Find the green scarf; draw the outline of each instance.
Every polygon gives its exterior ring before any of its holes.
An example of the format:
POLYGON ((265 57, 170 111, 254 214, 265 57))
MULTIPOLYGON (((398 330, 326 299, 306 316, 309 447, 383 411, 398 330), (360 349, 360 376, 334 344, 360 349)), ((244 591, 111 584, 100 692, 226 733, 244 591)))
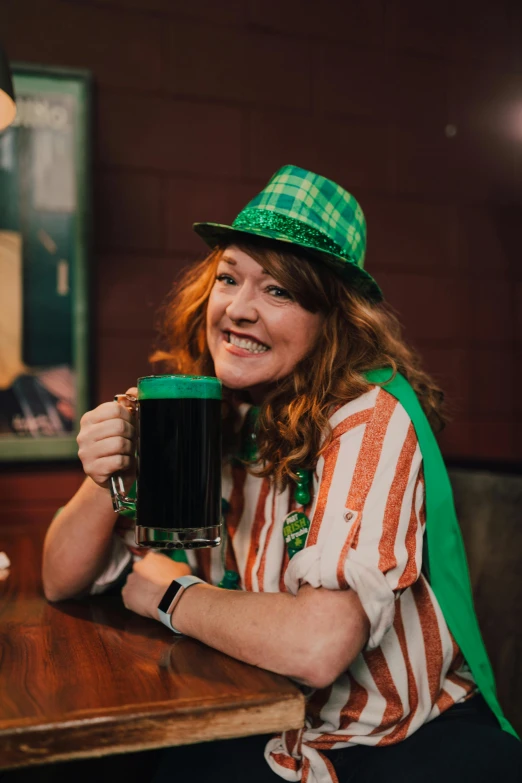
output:
POLYGON ((516 736, 516 732, 504 716, 497 699, 494 677, 475 614, 465 551, 454 505, 452 489, 444 462, 436 439, 414 391, 406 379, 398 373, 392 378, 391 368, 366 372, 367 381, 381 385, 401 403, 414 426, 423 460, 426 497, 426 531, 429 580, 447 623, 473 675, 479 690, 498 720, 502 729, 516 736))

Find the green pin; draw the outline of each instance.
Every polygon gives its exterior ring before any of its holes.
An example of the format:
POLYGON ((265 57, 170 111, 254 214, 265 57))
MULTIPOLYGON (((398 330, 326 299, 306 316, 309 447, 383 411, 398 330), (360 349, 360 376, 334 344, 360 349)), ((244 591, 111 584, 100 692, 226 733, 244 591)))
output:
POLYGON ((295 511, 288 514, 285 519, 283 527, 283 534, 288 554, 290 559, 299 551, 304 548, 310 527, 310 521, 306 515, 301 512, 295 511))

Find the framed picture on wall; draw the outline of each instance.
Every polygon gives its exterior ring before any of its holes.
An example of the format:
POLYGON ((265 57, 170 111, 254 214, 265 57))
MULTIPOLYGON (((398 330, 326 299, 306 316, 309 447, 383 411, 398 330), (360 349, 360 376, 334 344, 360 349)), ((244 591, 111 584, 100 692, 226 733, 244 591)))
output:
POLYGON ((90 206, 89 172, 90 76, 85 72, 15 64, 12 69, 18 115, 13 124, 0 135, 0 461, 66 459, 77 455, 76 436, 80 419, 87 407, 87 341, 88 335, 87 252, 90 206))

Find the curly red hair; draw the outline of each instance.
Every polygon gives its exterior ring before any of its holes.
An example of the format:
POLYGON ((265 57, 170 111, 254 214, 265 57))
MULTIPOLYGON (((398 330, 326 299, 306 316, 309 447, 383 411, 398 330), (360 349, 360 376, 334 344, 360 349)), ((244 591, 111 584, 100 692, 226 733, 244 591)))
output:
MULTIPOLYGON (((376 368, 389 367, 402 373, 412 385, 434 430, 441 430, 446 420, 442 391, 421 368, 419 358, 403 341, 400 323, 388 303, 371 303, 346 284, 340 275, 315 258, 291 246, 291 251, 274 242, 253 240, 235 241, 233 245, 252 256, 304 309, 324 314, 324 326, 312 351, 298 363, 290 375, 279 380, 261 405, 258 422, 257 439, 261 467, 255 469, 256 475, 269 476, 282 488, 296 476, 296 470, 313 469, 319 456, 331 441, 332 433, 328 421, 333 409, 363 394, 371 387, 363 373, 376 368)), ((202 261, 184 271, 164 308, 162 330, 166 348, 156 351, 151 358, 151 362, 160 362, 164 371, 187 374, 216 375, 206 340, 206 312, 208 299, 216 277, 216 270, 224 248, 218 248, 202 261)), ((232 409, 228 407, 224 417, 225 442, 232 443, 232 409)), ((225 400, 232 396, 225 389, 225 400)))

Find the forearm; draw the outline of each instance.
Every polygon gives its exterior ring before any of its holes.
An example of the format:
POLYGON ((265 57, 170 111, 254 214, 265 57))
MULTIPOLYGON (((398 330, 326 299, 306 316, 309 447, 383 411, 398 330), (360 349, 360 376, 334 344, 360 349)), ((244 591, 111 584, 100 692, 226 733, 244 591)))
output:
POLYGON ((240 591, 229 591, 208 586, 187 590, 174 613, 173 624, 179 631, 248 663, 275 671, 282 674, 293 674, 292 660, 299 656, 299 641, 292 633, 293 623, 278 623, 278 618, 291 615, 297 598, 288 594, 247 593, 240 591), (273 648, 268 642, 271 635, 278 636, 280 644, 273 648), (288 655, 281 654, 281 649, 286 647, 288 655))
POLYGON ((78 491, 52 522, 47 532, 44 544, 42 576, 45 595, 51 601, 62 600, 82 593, 93 583, 106 565, 111 546, 111 540, 116 519, 108 490, 100 487, 88 477, 78 491))
POLYGON ((294 678, 314 687, 324 687, 334 680, 353 660, 365 644, 368 634, 367 620, 362 612, 356 594, 351 591, 329 591, 306 586, 295 596, 285 593, 255 593, 224 590, 208 586, 196 586, 186 591, 173 613, 173 625, 180 631, 245 662, 294 678), (339 622, 332 622, 332 609, 339 622))

